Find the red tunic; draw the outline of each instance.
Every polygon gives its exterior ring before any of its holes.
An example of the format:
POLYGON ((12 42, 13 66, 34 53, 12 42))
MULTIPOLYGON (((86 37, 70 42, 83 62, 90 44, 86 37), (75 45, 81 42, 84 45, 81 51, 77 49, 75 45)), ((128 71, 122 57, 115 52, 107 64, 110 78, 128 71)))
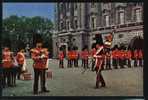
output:
POLYGON ((132 55, 131 51, 129 49, 126 53, 126 57, 127 59, 131 59, 132 55))
POLYGON ((92 49, 91 52, 91 56, 93 57, 96 53, 96 49, 92 49))
POLYGON ((138 57, 138 51, 136 49, 134 52, 134 58, 137 59, 138 57))
POLYGON ((46 65, 48 57, 48 53, 47 50, 46 50, 42 48, 34 48, 32 51, 32 58, 34 61, 33 67, 36 69, 46 69, 46 65), (44 56, 44 57, 43 58, 43 56, 44 56))
POLYGON ((84 59, 87 60, 89 55, 89 52, 87 51, 82 52, 84 53, 84 59))
POLYGON ((59 52, 59 60, 63 60, 64 58, 64 54, 61 50, 61 52, 59 52))
POLYGON ((67 56, 70 61, 72 58, 72 51, 68 51, 67 56))
POLYGON ((138 54, 138 58, 141 59, 143 58, 143 54, 142 50, 139 50, 138 54))

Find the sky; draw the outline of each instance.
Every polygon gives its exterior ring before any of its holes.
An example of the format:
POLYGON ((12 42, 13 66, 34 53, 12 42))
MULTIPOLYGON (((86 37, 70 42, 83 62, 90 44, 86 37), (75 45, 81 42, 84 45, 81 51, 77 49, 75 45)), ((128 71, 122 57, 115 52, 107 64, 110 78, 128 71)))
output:
POLYGON ((12 15, 25 16, 30 17, 37 16, 41 16, 52 20, 53 22, 54 20, 54 3, 3 3, 3 18, 4 18, 8 17, 12 15))

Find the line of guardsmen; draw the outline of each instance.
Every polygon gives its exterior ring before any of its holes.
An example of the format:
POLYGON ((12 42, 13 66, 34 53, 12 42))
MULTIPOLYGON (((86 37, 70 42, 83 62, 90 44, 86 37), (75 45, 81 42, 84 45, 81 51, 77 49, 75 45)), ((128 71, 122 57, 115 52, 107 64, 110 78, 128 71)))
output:
MULTIPOLYGON (((138 49, 131 51, 133 50, 127 50, 115 48, 111 50, 108 50, 105 56, 105 61, 102 63, 105 65, 103 69, 112 69, 111 65, 114 69, 118 69, 119 67, 121 68, 125 68, 125 66, 132 67, 132 61, 134 61, 133 67, 134 65, 134 67, 141 66, 142 68, 143 64, 143 52, 140 48, 138 51, 138 49)), ((93 72, 93 68, 95 63, 95 59, 93 59, 93 56, 96 52, 96 48, 95 47, 91 49, 91 52, 90 50, 89 52, 87 48, 82 49, 81 53, 80 51, 79 53, 78 51, 74 49, 72 50, 68 50, 67 55, 67 67, 70 68, 74 65, 76 67, 78 67, 78 61, 80 57, 82 64, 81 62, 81 66, 85 68, 89 68, 89 57, 91 57, 92 58, 91 61, 91 65, 92 65, 91 69, 93 72)), ((64 68, 64 52, 61 50, 59 53, 59 66, 60 68, 64 68)))
POLYGON ((24 53, 24 49, 20 49, 20 51, 16 54, 15 54, 12 52, 11 52, 10 48, 6 46, 7 47, 4 47, 2 54, 2 67, 3 65, 2 70, 3 70, 2 77, 2 86, 3 88, 8 87, 15 87, 16 85, 16 76, 19 80, 20 79, 20 75, 24 73, 23 72, 21 69, 22 69, 23 62, 24 64, 25 57, 24 53))

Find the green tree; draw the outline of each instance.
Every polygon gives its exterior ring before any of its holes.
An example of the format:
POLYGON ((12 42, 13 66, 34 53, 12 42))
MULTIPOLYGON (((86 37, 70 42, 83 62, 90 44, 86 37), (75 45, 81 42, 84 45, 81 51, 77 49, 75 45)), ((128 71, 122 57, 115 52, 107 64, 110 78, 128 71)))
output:
POLYGON ((25 44, 23 45, 29 44, 32 48, 33 46, 33 36, 37 34, 40 34, 46 47, 50 50, 51 53, 52 51, 52 32, 51 32, 53 28, 53 24, 51 20, 46 18, 43 18, 39 16, 31 17, 33 18, 23 16, 21 17, 15 16, 17 15, 13 15, 7 18, 3 19, 2 28, 3 29, 2 40, 3 45, 7 44, 6 41, 10 40, 11 42, 11 44, 12 50, 17 51, 17 50, 21 44, 25 44))

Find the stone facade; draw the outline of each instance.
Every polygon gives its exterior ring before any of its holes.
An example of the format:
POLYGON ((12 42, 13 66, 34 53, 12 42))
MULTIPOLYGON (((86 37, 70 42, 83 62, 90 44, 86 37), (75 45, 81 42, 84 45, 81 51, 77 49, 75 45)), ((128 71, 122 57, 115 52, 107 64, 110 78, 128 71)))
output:
POLYGON ((77 46, 79 51, 81 51, 84 46, 87 45, 90 50, 92 45, 92 44, 96 41, 92 39, 95 37, 95 34, 102 34, 103 39, 104 41, 104 37, 110 33, 114 33, 114 36, 113 45, 123 43, 127 45, 131 42, 129 41, 136 36, 141 35, 139 36, 143 37, 143 3, 56 3, 55 6, 55 31, 53 35, 53 56, 56 58, 59 50, 59 47, 64 46, 65 46, 65 53, 67 52, 67 48, 70 46, 77 46), (71 40, 72 44, 69 44, 71 40))

